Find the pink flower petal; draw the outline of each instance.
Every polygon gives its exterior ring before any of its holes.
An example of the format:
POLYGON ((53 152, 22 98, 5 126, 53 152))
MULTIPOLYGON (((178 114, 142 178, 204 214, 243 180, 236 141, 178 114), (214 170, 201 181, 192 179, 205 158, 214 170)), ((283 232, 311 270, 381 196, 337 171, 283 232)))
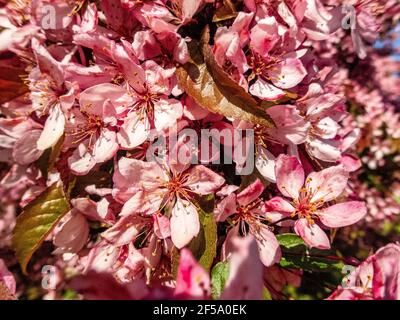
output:
POLYGON ((150 30, 143 31, 137 31, 134 36, 132 44, 132 48, 135 54, 138 59, 143 60, 150 59, 157 56, 161 54, 161 48, 156 39, 150 30))
POLYGON ((133 113, 127 116, 117 135, 118 142, 123 149, 132 149, 144 143, 147 139, 150 133, 150 124, 147 117, 143 117, 137 113, 133 113))
POLYGON ((258 147, 258 152, 256 158, 255 165, 258 170, 263 177, 270 182, 275 183, 276 183, 275 168, 276 160, 275 156, 266 149, 262 147, 258 147))
POLYGON ((114 245, 119 247, 130 243, 135 240, 142 230, 142 229, 149 220, 137 215, 126 216, 119 219, 117 223, 113 226, 101 234, 101 236, 114 245))
POLYGON ((154 124, 157 130, 161 131, 173 126, 183 115, 183 108, 181 102, 177 100, 173 99, 160 99, 154 103, 154 124))
POLYGON ((328 162, 335 162, 339 160, 341 156, 340 146, 340 142, 335 140, 328 140, 316 137, 308 137, 308 141, 306 142, 306 146, 307 150, 310 154, 318 159, 328 162))
POLYGON ((153 215, 152 215, 154 222, 154 232, 156 236, 160 239, 165 239, 171 236, 171 232, 170 223, 169 219, 165 216, 163 215, 155 214, 153 215))
POLYGON ((191 19, 205 2, 205 0, 182 0, 181 3, 182 17, 183 23, 184 23, 191 20, 191 19))
POLYGON ((341 163, 348 172, 354 172, 361 168, 362 167, 362 163, 360 159, 358 157, 350 155, 344 154, 346 155, 342 155, 341 160, 340 158, 339 163, 341 163))
POLYGON ((65 117, 61 109, 59 103, 51 109, 48 119, 46 120, 44 128, 40 137, 37 141, 37 148, 40 150, 45 150, 55 145, 63 134, 65 125, 65 117))
POLYGON ((18 164, 25 165, 29 164, 39 159, 43 152, 43 150, 36 149, 36 144, 42 132, 41 130, 30 130, 18 140, 15 143, 13 149, 13 157, 18 164))
POLYGON ((267 100, 272 100, 272 101, 281 99, 285 96, 285 92, 264 80, 260 78, 258 78, 255 83, 250 86, 249 92, 253 95, 259 97, 260 99, 267 100))
POLYGON ((120 215, 123 216, 128 216, 134 214, 144 214, 149 215, 154 213, 158 211, 160 207, 164 197, 168 190, 162 191, 158 189, 157 194, 152 194, 148 192, 143 189, 138 189, 134 195, 130 199, 124 203, 120 215))
POLYGON ((274 264, 279 262, 281 258, 281 250, 278 242, 274 234, 266 227, 261 227, 254 235, 256 239, 258 245, 259 255, 262 262, 266 267, 272 266, 274 264))
POLYGON ((263 272, 263 266, 259 258, 259 253, 256 240, 250 235, 245 238, 236 237, 231 239, 232 245, 232 253, 228 259, 229 263, 229 276, 226 283, 225 289, 221 297, 222 300, 259 300, 262 298, 263 284, 262 278, 263 272))
POLYGON ((332 200, 338 197, 342 193, 346 186, 348 180, 349 174, 342 165, 338 165, 322 170, 318 172, 311 172, 307 178, 306 184, 306 188, 309 193, 313 195, 310 201, 313 202, 320 201, 327 202, 332 200))
POLYGON ((304 183, 305 174, 303 168, 301 164, 297 158, 293 156, 287 156, 282 154, 277 158, 275 170, 276 178, 277 182, 277 186, 280 192, 285 196, 293 199, 297 199, 299 195, 299 192, 302 187, 304 183))
POLYGON ((336 228, 348 226, 353 224, 357 222, 363 218, 367 213, 367 209, 365 203, 357 201, 352 201, 350 202, 340 203, 329 207, 322 210, 318 213, 320 220, 325 226, 332 228, 336 228))
POLYGON ((372 283, 374 299, 381 300, 400 300, 400 246, 395 244, 390 244, 385 247, 378 250, 373 259, 374 274, 372 283))
POLYGON ((55 235, 53 241, 55 246, 58 247, 57 251, 58 253, 62 252, 75 253, 81 250, 88 240, 89 232, 89 226, 86 219, 83 215, 78 212, 73 210, 71 213, 64 217, 60 225, 56 226, 55 235))
POLYGON ((198 214, 196 208, 193 204, 188 201, 178 198, 177 199, 174 208, 173 208, 170 222, 171 230, 171 237, 172 241, 177 248, 182 248, 188 244, 199 233, 200 229, 200 224, 198 214))
POLYGON ((274 197, 264 203, 264 209, 268 212, 278 212, 288 216, 294 212, 295 208, 289 202, 284 199, 280 197, 274 197))
POLYGON ((63 70, 61 65, 58 61, 54 59, 44 46, 42 46, 36 38, 32 38, 32 47, 39 66, 40 70, 48 75, 53 78, 58 88, 60 88, 64 81, 63 70))
POLYGON ((142 187, 147 190, 151 190, 158 189, 162 183, 169 181, 168 176, 165 171, 158 163, 154 162, 146 162, 130 158, 122 157, 118 162, 118 166, 113 178, 118 187, 122 189, 134 186, 137 188, 142 187))
POLYGON ((307 74, 307 72, 302 63, 300 59, 292 58, 285 58, 281 63, 274 65, 274 68, 269 69, 268 74, 271 78, 272 83, 277 87, 283 89, 287 89, 292 88, 299 84, 304 79, 307 74))
POLYGON ((115 265, 121 252, 121 248, 105 242, 106 241, 102 241, 94 247, 90 252, 88 257, 88 261, 85 270, 85 272, 89 270, 94 270, 98 272, 110 272, 115 265))
POLYGON ((179 265, 177 275, 176 285, 174 295, 178 299, 206 299, 210 297, 211 291, 211 285, 210 278, 208 274, 200 265, 195 259, 189 249, 184 248, 180 252, 179 265))
POLYGON ((194 192, 203 195, 214 193, 225 183, 225 179, 213 171, 202 165, 198 165, 189 170, 188 175, 188 179, 184 185, 190 188, 194 192))
POLYGON ((242 191, 237 195, 237 201, 241 206, 245 206, 254 201, 258 199, 264 191, 265 187, 259 179, 257 179, 257 180, 248 186, 242 191))
POLYGON ((325 232, 316 224, 311 224, 305 219, 300 219, 295 222, 294 231, 302 238, 309 247, 313 247, 324 250, 325 249, 330 249, 330 242, 325 232))
POLYGON ((115 106, 121 107, 119 106, 127 107, 133 103, 133 99, 132 98, 123 87, 108 83, 104 83, 90 87, 81 93, 79 101, 81 108, 91 114, 102 116, 103 114, 103 106, 105 101, 108 100, 115 106))
POLYGON ((236 212, 237 208, 236 198, 236 194, 235 193, 231 193, 217 204, 214 210, 214 214, 216 219, 216 221, 221 222, 219 221, 224 221, 230 216, 236 212))
POLYGON ((86 175, 96 164, 96 160, 88 149, 87 145, 86 145, 82 143, 78 145, 78 146, 75 150, 72 155, 68 160, 68 164, 72 172, 77 175, 86 175))
POLYGON ((115 132, 107 130, 108 129, 103 129, 100 133, 100 135, 94 145, 93 150, 93 155, 97 163, 101 163, 106 161, 112 158, 118 150, 117 138, 115 132))

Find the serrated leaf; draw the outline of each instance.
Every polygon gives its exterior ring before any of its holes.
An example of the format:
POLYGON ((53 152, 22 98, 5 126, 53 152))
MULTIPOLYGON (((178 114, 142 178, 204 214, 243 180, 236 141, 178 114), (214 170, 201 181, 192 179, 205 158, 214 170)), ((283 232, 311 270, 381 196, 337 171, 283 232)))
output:
POLYGON ((216 264, 212 270, 211 275, 212 294, 212 298, 215 300, 219 299, 225 287, 226 282, 229 276, 229 264, 226 262, 220 262, 216 264))
POLYGON ((22 214, 17 217, 16 225, 13 232, 12 243, 22 270, 24 274, 27 274, 27 266, 33 254, 39 247, 60 220, 70 209, 69 203, 64 193, 63 188, 55 183, 49 187, 41 194, 24 208, 22 214))
POLYGON ((281 234, 277 235, 277 239, 281 246, 282 252, 282 257, 280 263, 281 266, 287 268, 295 268, 310 271, 328 272, 334 270, 342 270, 344 263, 331 255, 333 251, 329 250, 309 249, 305 244, 302 238, 295 234, 291 234, 281 234))
POLYGON ((256 100, 246 91, 234 81, 229 76, 217 63, 208 43, 209 35, 207 28, 203 33, 203 37, 200 43, 193 41, 189 44, 189 48, 191 56, 191 61, 178 68, 176 73, 179 84, 185 91, 189 95, 195 100, 197 104, 210 111, 224 116, 246 121, 268 127, 274 127, 273 122, 266 112, 260 108, 256 100))

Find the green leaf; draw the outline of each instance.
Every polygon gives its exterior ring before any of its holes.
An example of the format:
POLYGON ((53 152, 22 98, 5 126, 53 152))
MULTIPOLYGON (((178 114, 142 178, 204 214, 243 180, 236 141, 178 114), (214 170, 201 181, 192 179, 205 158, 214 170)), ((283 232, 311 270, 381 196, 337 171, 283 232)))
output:
POLYGON ((213 213, 214 209, 214 204, 215 200, 213 195, 206 195, 208 196, 197 197, 196 200, 198 208, 199 218, 201 227, 198 235, 189 243, 188 247, 192 252, 194 256, 201 266, 207 271, 209 271, 216 255, 217 233, 217 224, 214 217, 213 213))
POLYGON ((225 285, 229 275, 229 264, 226 262, 220 262, 216 264, 212 270, 211 275, 212 294, 212 298, 215 300, 219 299, 225 287, 225 285))
MULTIPOLYGON (((215 199, 213 194, 203 196, 195 196, 194 198, 197 205, 198 213, 199 214, 200 228, 199 234, 191 241, 187 247, 202 267, 208 272, 212 265, 216 255, 217 233, 217 224, 213 215, 215 199)), ((171 273, 176 278, 179 265, 180 252, 177 248, 173 248, 171 255, 171 273)))
POLYGON ((328 272, 336 270, 342 270, 344 266, 344 262, 322 257, 314 257, 306 254, 304 255, 294 255, 287 253, 281 258, 280 264, 282 267, 289 268, 303 269, 304 270, 311 271, 328 272))
POLYGON ((79 296, 77 292, 71 289, 66 289, 64 293, 62 295, 63 299, 66 300, 78 300, 79 298, 79 296))
POLYGON ((272 300, 272 297, 270 292, 265 286, 263 289, 263 300, 272 300))
POLYGON ((334 253, 330 250, 309 249, 301 238, 295 234, 281 234, 277 236, 278 242, 280 243, 282 251, 282 257, 280 263, 281 266, 287 268, 292 268, 301 269, 309 271, 329 272, 335 270, 342 270, 344 263, 337 257, 333 255, 334 253))
POLYGON ((64 193, 62 186, 54 184, 49 187, 33 201, 24 208, 22 214, 17 217, 17 222, 13 232, 12 243, 22 270, 24 274, 27 274, 27 266, 33 254, 39 247, 60 220, 70 209, 69 203, 64 193))
POLYGON ((44 179, 47 180, 48 174, 48 165, 50 157, 51 149, 49 148, 50 149, 46 149, 42 154, 39 159, 37 159, 35 163, 37 167, 40 171, 44 179))
POLYGON ((400 224, 396 224, 394 227, 394 231, 396 234, 400 234, 400 224))
POLYGON ((199 218, 201 226, 198 236, 193 239, 188 246, 188 247, 192 252, 194 256, 201 266, 207 271, 209 271, 212 265, 214 259, 216 255, 217 233, 217 226, 216 222, 212 213, 210 214, 203 212, 205 211, 200 210, 199 214, 199 218))

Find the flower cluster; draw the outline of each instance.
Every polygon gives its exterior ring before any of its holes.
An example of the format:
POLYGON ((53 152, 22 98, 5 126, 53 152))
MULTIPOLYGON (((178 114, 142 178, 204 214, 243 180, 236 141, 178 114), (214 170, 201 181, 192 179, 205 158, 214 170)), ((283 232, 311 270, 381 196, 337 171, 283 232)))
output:
POLYGON ((380 34, 390 34, 391 27, 400 17, 400 5, 397 1, 327 0, 100 0, 14 0, 0 3, 0 252, 12 250, 18 259, 0 258, 0 295, 27 298, 24 282, 38 281, 25 276, 46 267, 41 285, 47 299, 63 299, 67 294, 88 299, 262 299, 267 294, 272 299, 289 298, 288 288, 302 287, 302 277, 318 268, 337 273, 348 264, 359 265, 343 285, 322 295, 330 299, 400 299, 397 284, 400 278, 399 245, 390 243, 360 264, 335 252, 335 234, 345 227, 355 228, 379 220, 394 222, 399 211, 398 197, 400 123, 397 93, 400 86, 398 63, 390 57, 395 49, 389 46, 378 49, 372 45, 380 34), (225 286, 218 289, 213 276, 224 277, 225 286), (320 266, 321 255, 328 262, 320 266))

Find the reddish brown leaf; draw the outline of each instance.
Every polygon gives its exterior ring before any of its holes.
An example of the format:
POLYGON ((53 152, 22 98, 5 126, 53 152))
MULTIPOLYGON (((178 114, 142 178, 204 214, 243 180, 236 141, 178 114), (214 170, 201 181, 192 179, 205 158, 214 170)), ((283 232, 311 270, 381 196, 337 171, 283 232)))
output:
POLYGON ((238 119, 261 125, 267 127, 274 127, 273 122, 264 110, 260 108, 257 102, 253 97, 234 81, 230 77, 217 63, 208 44, 209 34, 206 28, 200 44, 194 41, 190 43, 189 47, 191 55, 191 61, 182 66, 177 69, 177 77, 181 86, 199 105, 208 110, 231 118, 238 119))

